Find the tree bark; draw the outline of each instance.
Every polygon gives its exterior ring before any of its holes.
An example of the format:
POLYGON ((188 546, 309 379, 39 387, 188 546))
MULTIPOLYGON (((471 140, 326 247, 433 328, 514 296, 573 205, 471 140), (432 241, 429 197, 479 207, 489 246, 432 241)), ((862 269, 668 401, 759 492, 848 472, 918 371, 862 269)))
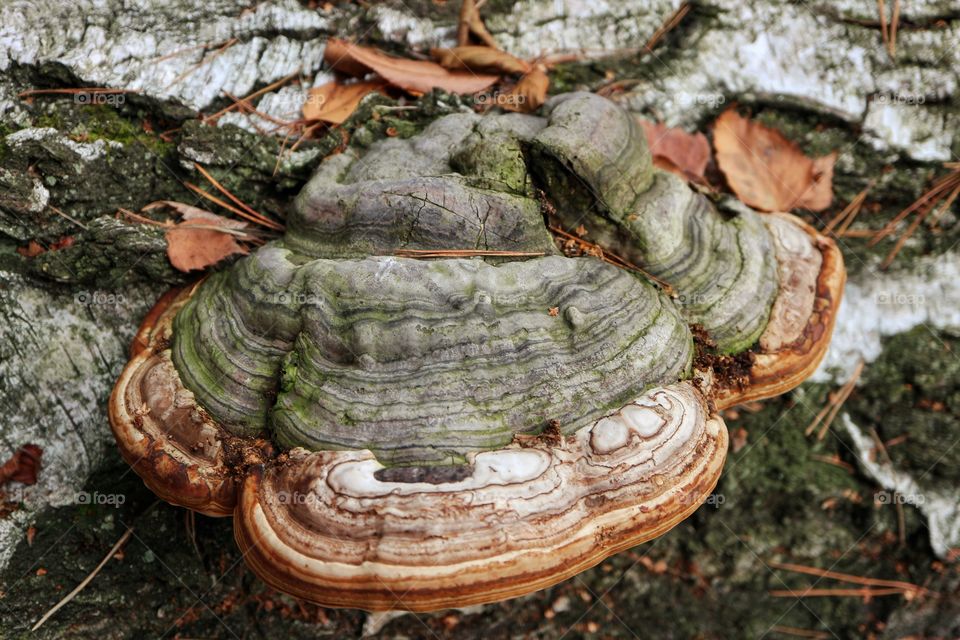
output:
MULTIPOLYGON (((22 535, 31 522, 57 528, 55 513, 76 513, 78 494, 97 470, 106 475, 96 482, 122 485, 127 472, 117 465, 104 407, 140 318, 167 286, 188 280, 167 262, 162 230, 125 224, 114 215, 162 199, 206 206, 184 183, 203 183, 193 164, 200 163, 241 200, 278 220, 319 161, 343 141, 337 132, 289 151, 269 119, 232 110, 210 126, 199 121, 242 96, 293 75, 300 83, 287 82, 257 98, 256 107, 274 119, 296 120, 308 88, 331 80, 321 59, 328 36, 353 37, 401 54, 454 44, 458 3, 333 4, 315 9, 293 0, 146 3, 20 0, 0 4, 0 398, 4 412, 0 459, 29 442, 44 447, 43 464, 37 485, 7 487, 7 500, 20 506, 0 521, 0 565, 9 599, 0 617, 32 619, 57 599, 39 587, 24 592, 19 573, 36 571, 22 535), (117 94, 23 95, 25 91, 86 86, 131 91, 117 94)), ((737 102, 796 141, 812 156, 838 150, 835 212, 870 183, 875 219, 888 219, 923 192, 931 176, 960 155, 960 4, 947 0, 904 3, 895 48, 885 46, 875 4, 850 2, 700 1, 649 50, 644 46, 681 4, 675 0, 617 2, 527 0, 515 4, 491 1, 481 12, 500 46, 521 57, 571 54, 552 71, 552 91, 604 88, 638 115, 704 131, 722 110, 737 102)), ((949 346, 960 329, 960 271, 954 206, 941 220, 942 233, 922 228, 889 272, 876 266, 890 245, 869 250, 861 240, 841 239, 851 277, 833 344, 824 367, 793 399, 805 410, 777 425, 792 405, 773 403, 748 421, 749 449, 771 447, 728 475, 721 492, 751 496, 746 468, 762 479, 786 472, 808 480, 814 489, 787 487, 807 500, 839 496, 841 480, 823 487, 817 466, 777 467, 793 455, 809 458, 808 446, 779 430, 802 429, 819 407, 829 383, 845 380, 859 358, 886 363, 884 345, 894 336, 933 337, 949 346)), ((726 531, 707 514, 666 544, 669 558, 703 564, 708 575, 765 595, 769 581, 744 577, 731 569, 734 558, 750 563, 792 539, 791 518, 825 518, 823 510, 797 505, 779 515, 755 514, 755 521, 732 520, 726 531), (731 537, 757 533, 755 546, 730 552, 731 537)), ((955 476, 924 473, 898 462, 939 497, 936 551, 943 557, 960 544, 955 476)), ((897 629, 950 630, 934 620, 957 620, 956 607, 926 605, 882 608, 878 615, 897 629)), ((860 516, 826 525, 824 548, 799 550, 813 561, 838 545, 856 544, 860 516)), ((863 461, 863 440, 854 438, 855 456, 836 443, 822 453, 846 456, 866 470, 846 488, 869 496, 878 469, 863 461)), ((455 97, 428 96, 414 103, 417 112, 396 122, 414 127, 461 105, 455 97)), ((562 618, 576 585, 552 600, 543 595, 504 608, 506 619, 529 617, 532 602, 562 618)), ((385 125, 373 119, 367 103, 343 128, 357 140, 381 135, 385 125)), ((92 638, 107 620, 84 623, 82 610, 68 607, 58 614, 92 638)), ((116 638, 135 630, 163 631, 168 624, 117 619, 116 638)), ((940 428, 948 462, 951 439, 960 438, 956 406, 940 428)), ((326 628, 335 634, 359 623, 356 616, 333 614, 326 628)), ((910 514, 911 544, 926 545, 922 515, 910 514)), ((645 603, 643 577, 625 579, 630 601, 645 603)), ((865 407, 881 413, 902 399, 877 400, 864 391, 865 407)), ((492 614, 476 614, 486 630, 510 628, 492 614)), ((759 634, 771 619, 728 616, 728 625, 753 620, 759 634)), ((929 563, 934 557, 925 547, 904 562, 929 563)), ((123 582, 107 582, 108 599, 122 596, 123 582)), ((840 626, 844 609, 820 614, 840 626)), ((141 559, 135 566, 147 571, 163 571, 141 559)), ((79 580, 76 571, 59 577, 68 585, 79 580)), ((445 634, 439 615, 427 623, 445 634)), ((228 536, 228 527, 218 526, 209 535, 228 536)), ((760 508, 742 497, 738 509, 760 508)), ((676 587, 663 583, 657 597, 676 587)), ((694 630, 719 630, 705 622, 694 630)), ((662 583, 666 570, 651 574, 662 583)))

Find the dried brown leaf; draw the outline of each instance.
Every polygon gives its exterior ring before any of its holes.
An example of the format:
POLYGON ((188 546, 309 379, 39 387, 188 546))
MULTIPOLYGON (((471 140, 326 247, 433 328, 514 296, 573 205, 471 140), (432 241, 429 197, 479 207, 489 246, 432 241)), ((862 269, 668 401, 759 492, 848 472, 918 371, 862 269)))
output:
POLYGON ((0 485, 13 481, 29 485, 36 484, 37 476, 41 463, 43 449, 37 445, 27 444, 19 448, 0 468, 0 485))
POLYGON ((171 264, 180 271, 186 272, 208 267, 231 255, 248 253, 248 249, 239 243, 236 236, 228 231, 246 227, 246 222, 231 220, 203 210, 183 205, 196 211, 183 212, 184 221, 168 229, 165 234, 168 245, 167 252, 171 264), (219 231, 210 227, 223 227, 225 231, 219 231))
POLYGON ((306 120, 317 120, 333 124, 341 124, 353 113, 362 99, 371 93, 383 90, 385 83, 378 81, 363 81, 347 84, 333 81, 310 90, 303 107, 303 115, 306 120))
POLYGON ((479 13, 479 9, 473 0, 462 0, 461 9, 458 22, 457 40, 459 45, 463 46, 469 44, 470 34, 487 46, 494 48, 499 48, 493 37, 487 29, 479 13))
POLYGON ((482 72, 486 71, 494 73, 523 74, 528 73, 531 69, 529 63, 504 51, 485 46, 467 45, 448 49, 442 48, 431 49, 431 54, 440 65, 448 69, 482 72))
POLYGON ((46 250, 40 243, 34 240, 30 240, 27 245, 16 249, 17 253, 24 257, 31 258, 35 257, 45 252, 46 250))
POLYGON ((764 211, 787 211, 798 207, 820 212, 829 206, 833 199, 832 178, 836 152, 814 160, 805 156, 796 144, 788 140, 778 131, 741 116, 732 107, 722 114, 714 123, 714 141, 717 163, 735 194, 748 205, 764 211))
POLYGON ((498 80, 498 75, 483 75, 459 71, 451 71, 434 62, 396 58, 376 49, 352 44, 343 40, 333 38, 327 41, 324 59, 334 70, 360 77, 374 71, 391 84, 414 94, 424 94, 437 87, 453 93, 468 94, 483 91, 498 80))
POLYGON ((704 174, 711 155, 708 139, 701 133, 690 134, 678 128, 669 128, 662 124, 640 119, 651 153, 657 166, 676 173, 685 179, 697 182, 705 182, 704 174))
POLYGON ((511 91, 504 95, 498 97, 498 105, 506 110, 527 113, 535 111, 545 102, 549 85, 549 78, 544 65, 538 65, 531 71, 522 77, 511 91))

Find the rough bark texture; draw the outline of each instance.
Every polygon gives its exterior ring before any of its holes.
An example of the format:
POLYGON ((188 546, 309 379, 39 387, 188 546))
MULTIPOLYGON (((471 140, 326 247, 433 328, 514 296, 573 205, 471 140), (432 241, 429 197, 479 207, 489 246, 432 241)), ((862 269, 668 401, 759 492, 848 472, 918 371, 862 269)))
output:
MULTIPOLYGON (((384 637, 590 636, 625 637, 656 628, 663 637, 757 637, 787 627, 819 630, 831 637, 960 635, 957 564, 960 437, 960 295, 955 206, 943 216, 939 234, 922 225, 888 272, 876 268, 889 243, 868 250, 859 238, 841 243, 851 274, 832 349, 815 382, 778 401, 727 415, 734 446, 712 503, 666 537, 610 559, 595 570, 534 596, 476 610, 393 619, 304 606, 267 589, 242 568, 228 521, 196 518, 196 526, 184 527, 184 513, 155 500, 114 451, 103 408, 140 316, 167 285, 185 280, 167 264, 161 232, 114 221, 118 207, 134 209, 159 198, 198 203, 182 182, 204 183, 192 165, 198 161, 243 201, 279 220, 319 159, 341 144, 340 134, 327 136, 277 160, 283 139, 267 135, 276 125, 263 118, 232 113, 206 127, 196 117, 229 105, 225 92, 241 96, 298 70, 304 82, 266 93, 256 107, 276 118, 295 119, 307 87, 330 80, 320 63, 325 40, 332 35, 350 36, 399 52, 452 42, 458 3, 414 2, 312 9, 294 1, 123 4, 10 1, 0 5, 0 394, 4 410, 2 458, 29 441, 45 448, 38 485, 5 487, 13 511, 0 520, 0 629, 16 638, 86 575, 130 524, 136 529, 120 560, 112 560, 83 592, 42 627, 38 637, 116 638, 173 634, 220 637, 353 636, 384 623, 384 637), (908 601, 896 595, 872 599, 774 597, 770 590, 801 590, 819 579, 770 567, 778 560, 925 585, 931 593, 908 601), (803 430, 862 355, 868 363, 860 384, 825 440, 805 439, 803 430), (73 96, 17 97, 22 90, 100 85, 139 92, 83 103, 73 96), (74 244, 26 259, 15 251, 34 240, 44 247, 63 246, 67 236, 74 244), (886 445, 890 460, 873 450, 871 428, 886 445)), ((519 56, 587 49, 619 53, 563 64, 553 72, 555 92, 625 81, 617 99, 644 115, 702 130, 734 100, 816 156, 837 149, 836 211, 875 178, 862 224, 876 228, 922 193, 943 162, 960 155, 960 5, 950 0, 903 3, 895 58, 882 45, 875 4, 704 1, 649 53, 642 46, 679 3, 674 1, 603 2, 530 0, 522 3, 491 2, 482 10, 496 39, 519 56)), ((344 128, 356 144, 370 143, 391 126, 403 136, 460 107, 460 99, 431 94, 415 102, 416 111, 378 111, 388 99, 369 100, 344 128)), ((822 578, 817 587, 845 586, 822 578)))

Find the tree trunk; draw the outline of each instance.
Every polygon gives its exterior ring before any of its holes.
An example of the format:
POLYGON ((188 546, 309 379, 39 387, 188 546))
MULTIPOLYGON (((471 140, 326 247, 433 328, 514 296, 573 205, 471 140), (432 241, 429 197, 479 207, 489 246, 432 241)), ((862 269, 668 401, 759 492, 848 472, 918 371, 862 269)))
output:
MULTIPOLYGON (((45 449, 37 485, 5 487, 9 513, 0 519, 0 619, 12 635, 23 632, 94 566, 129 523, 136 527, 123 563, 111 562, 87 589, 40 630, 52 638, 70 626, 73 637, 124 637, 175 630, 192 635, 352 634, 360 631, 361 614, 297 606, 260 585, 237 565, 228 523, 205 520, 185 532, 178 509, 156 504, 117 457, 104 408, 140 319, 166 287, 189 279, 168 265, 162 229, 123 223, 114 215, 162 199, 209 207, 184 183, 203 184, 196 162, 252 208, 278 218, 320 160, 343 142, 338 131, 290 150, 272 119, 296 120, 308 88, 332 79, 320 64, 327 37, 352 37, 400 54, 453 44, 459 2, 332 3, 315 9, 294 0, 130 3, 9 0, 0 6, 0 399, 5 413, 0 458, 31 442, 45 449), (254 101, 266 118, 233 110, 209 124, 200 121, 242 96, 294 75, 254 101), (72 95, 22 92, 85 86, 129 90, 125 93, 72 95), (31 523, 37 531, 31 545, 23 537, 31 523)), ((497 607, 388 622, 394 633, 499 637, 524 632, 553 638, 568 628, 629 636, 628 628, 659 628, 674 637, 760 635, 778 626, 817 629, 847 638, 873 631, 891 636, 959 634, 956 567, 931 572, 931 561, 951 558, 960 544, 960 507, 957 502, 960 425, 956 332, 960 330, 960 277, 955 204, 935 230, 922 225, 888 272, 877 267, 891 244, 868 248, 862 239, 840 239, 851 276, 831 351, 816 377, 790 397, 727 416, 735 447, 713 505, 663 539, 640 547, 554 589, 497 607), (841 599, 778 599, 767 592, 814 583, 768 566, 786 548, 811 565, 932 584, 937 595, 914 601, 841 599), (863 382, 835 424, 836 437, 820 442, 801 435, 835 384, 848 378, 860 357, 868 363, 863 382), (879 465, 871 456, 870 428, 887 441, 904 435, 909 444, 879 465), (904 491, 931 498, 895 505, 904 491), (909 568, 907 577, 896 575, 897 562, 909 568)), ((604 89, 638 115, 705 132, 722 110, 737 102, 815 155, 838 151, 834 213, 870 184, 870 224, 889 219, 926 190, 931 177, 960 155, 960 5, 951 0, 900 3, 896 48, 885 46, 874 3, 698 2, 648 50, 650 38, 681 5, 673 0, 617 2, 530 0, 488 3, 481 12, 500 46, 519 56, 573 54, 551 71, 551 92, 604 89)), ((461 108, 458 97, 430 94, 390 119, 372 118, 370 100, 342 128, 357 141, 380 137, 389 125, 411 132, 440 114, 461 108)))

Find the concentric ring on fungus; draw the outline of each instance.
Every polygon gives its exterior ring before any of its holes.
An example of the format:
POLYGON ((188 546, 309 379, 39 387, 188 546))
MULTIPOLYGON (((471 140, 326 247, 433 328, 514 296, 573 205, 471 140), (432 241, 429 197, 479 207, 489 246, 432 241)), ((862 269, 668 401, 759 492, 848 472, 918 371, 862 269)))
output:
POLYGON ((502 600, 553 585, 621 550, 663 534, 693 512, 712 492, 725 460, 728 433, 716 409, 790 390, 813 372, 828 345, 846 274, 836 245, 791 215, 761 215, 737 205, 727 213, 674 177, 655 169, 631 115, 595 94, 568 94, 549 101, 542 116, 456 114, 439 119, 415 138, 383 140, 362 153, 351 150, 325 160, 296 201, 284 236, 200 283, 165 295, 145 319, 110 401, 110 422, 124 457, 159 497, 202 513, 233 516, 236 538, 249 565, 267 584, 326 606, 425 611, 502 600), (584 224, 592 240, 671 284, 678 296, 669 297, 635 274, 592 258, 560 255, 543 223, 543 199, 562 225, 584 224), (392 257, 397 250, 468 248, 544 253, 526 260, 448 258, 430 261, 392 257), (717 357, 750 358, 746 374, 727 377, 698 353, 692 326, 707 334, 717 357))

